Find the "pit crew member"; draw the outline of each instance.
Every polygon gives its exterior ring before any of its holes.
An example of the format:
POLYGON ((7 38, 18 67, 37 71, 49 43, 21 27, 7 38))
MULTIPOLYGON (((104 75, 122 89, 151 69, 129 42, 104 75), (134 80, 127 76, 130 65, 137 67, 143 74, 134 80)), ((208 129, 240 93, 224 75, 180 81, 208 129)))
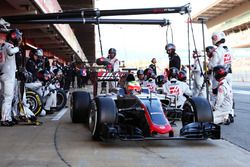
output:
MULTIPOLYGON (((108 72, 118 72, 119 70, 119 64, 120 64, 118 59, 116 57, 116 53, 117 53, 115 48, 110 48, 108 52, 108 57, 107 57, 108 59, 110 64, 106 66, 108 67, 107 68, 108 72)), ((114 81, 110 81, 109 84, 109 91, 115 87, 115 83, 114 81)))
POLYGON ((12 101, 14 96, 15 80, 15 75, 17 67, 16 66, 16 53, 18 53, 20 49, 19 46, 21 45, 22 39, 22 34, 18 29, 14 29, 9 31, 6 37, 6 41, 2 44, 1 49, 2 47, 1 56, 1 67, 0 71, 1 75, 0 76, 0 80, 2 84, 3 92, 3 96, 4 98, 2 103, 1 114, 1 125, 4 126, 13 126, 14 124, 11 117, 12 101))
POLYGON ((163 93, 170 96, 175 96, 176 101, 176 105, 178 108, 182 108, 184 103, 186 100, 186 98, 192 95, 192 93, 187 84, 178 80, 177 81, 179 70, 177 68, 173 67, 171 68, 170 69, 170 74, 169 72, 170 81, 165 83, 163 86, 163 93))
MULTIPOLYGON (((231 49, 227 46, 225 44, 225 36, 224 32, 214 32, 212 35, 212 43, 217 47, 212 53, 212 55, 210 59, 209 60, 208 68, 211 72, 212 71, 214 67, 219 65, 223 65, 227 71, 228 74, 227 74, 226 78, 230 86, 232 86, 232 69, 231 65, 232 61, 232 54, 231 49)), ((212 83, 212 89, 215 89, 217 86, 218 88, 218 83, 215 78, 213 78, 212 83)))
POLYGON ((191 65, 191 70, 193 78, 193 89, 192 87, 193 96, 200 96, 205 98, 206 96, 206 92, 205 88, 204 79, 202 72, 202 70, 199 63, 199 59, 198 55, 194 53, 193 57, 194 61, 194 64, 191 65))
POLYGON ((232 89, 227 79, 226 80, 227 72, 227 71, 225 67, 221 65, 219 65, 214 67, 213 72, 214 77, 218 83, 218 88, 217 86, 218 92, 216 98, 216 99, 213 105, 213 109, 214 123, 217 124, 223 123, 227 125, 234 121, 233 120, 234 110, 232 109, 233 101, 233 96, 232 89))

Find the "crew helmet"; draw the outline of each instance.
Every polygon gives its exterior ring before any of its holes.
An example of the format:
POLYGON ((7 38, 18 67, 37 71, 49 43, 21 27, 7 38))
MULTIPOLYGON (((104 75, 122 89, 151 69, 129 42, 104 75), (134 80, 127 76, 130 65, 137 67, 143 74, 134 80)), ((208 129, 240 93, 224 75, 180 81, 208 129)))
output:
POLYGON ((215 47, 213 46, 208 46, 207 45, 206 50, 207 55, 210 59, 213 55, 214 50, 215 52, 215 47))
POLYGON ((176 47, 174 44, 170 43, 165 46, 165 51, 166 49, 168 55, 169 54, 175 53, 176 47))
POLYGON ((48 70, 44 70, 43 76, 45 81, 47 81, 51 79, 51 74, 48 70))
POLYGON ((41 48, 37 48, 36 50, 35 48, 34 54, 40 57, 44 56, 43 55, 43 50, 41 48))
POLYGON ((179 71, 176 67, 171 67, 169 71, 169 75, 170 79, 172 78, 176 78, 177 80, 179 71))
POLYGON ((156 77, 152 69, 150 68, 148 68, 144 70, 144 76, 145 74, 147 81, 149 78, 153 78, 154 79, 156 77))
POLYGON ((114 48, 110 48, 108 52, 109 56, 107 56, 111 59, 113 59, 116 55, 116 49, 114 48))
POLYGON ((19 29, 13 29, 9 31, 6 37, 6 41, 12 42, 14 46, 18 46, 18 45, 22 40, 22 33, 23 35, 22 31, 21 33, 19 29))
POLYGON ((142 75, 144 74, 144 70, 140 69, 137 71, 137 76, 142 75))
POLYGON ((186 72, 181 70, 180 72, 179 70, 178 76, 178 80, 181 81, 186 82, 187 79, 186 72))
POLYGON ((221 65, 217 65, 219 66, 215 66, 213 69, 213 73, 214 77, 217 81, 219 81, 225 77, 226 77, 227 73, 227 71, 225 67, 221 65))
POLYGON ((159 75, 158 77, 157 75, 156 82, 159 87, 161 87, 166 81, 166 80, 164 76, 165 75, 159 75))
POLYGON ((225 33, 223 32, 214 32, 212 35, 212 42, 214 45, 218 45, 219 42, 224 43, 225 41, 225 33))

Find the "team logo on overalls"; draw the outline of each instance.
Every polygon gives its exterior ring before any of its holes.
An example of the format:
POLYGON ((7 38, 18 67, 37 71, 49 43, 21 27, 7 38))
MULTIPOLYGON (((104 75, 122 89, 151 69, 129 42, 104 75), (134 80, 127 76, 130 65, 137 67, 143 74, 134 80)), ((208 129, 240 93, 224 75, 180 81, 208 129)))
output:
POLYGON ((177 86, 170 86, 169 89, 170 94, 173 95, 179 95, 180 91, 179 87, 177 86))
POLYGON ((224 64, 231 64, 231 55, 229 54, 224 54, 224 64))

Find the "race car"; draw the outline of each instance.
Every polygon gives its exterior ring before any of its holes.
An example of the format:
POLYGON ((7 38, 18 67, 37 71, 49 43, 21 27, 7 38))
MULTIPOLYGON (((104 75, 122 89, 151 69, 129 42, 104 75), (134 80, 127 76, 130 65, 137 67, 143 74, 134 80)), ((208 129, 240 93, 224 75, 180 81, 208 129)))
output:
MULTIPOLYGON (((76 91, 72 93, 71 100, 70 111, 73 124, 74 123, 84 122, 88 124, 91 134, 94 139, 100 139, 104 140, 109 139, 114 139, 118 138, 122 140, 173 140, 177 139, 190 140, 209 139, 207 138, 216 139, 220 139, 220 126, 213 123, 213 116, 211 107, 206 99, 199 97, 188 98, 183 107, 181 114, 181 127, 178 133, 170 123, 167 117, 167 109, 163 106, 168 103, 168 98, 161 94, 152 93, 149 91, 139 90, 135 87, 134 93, 129 93, 123 88, 116 87, 114 91, 110 93, 95 95, 92 100, 90 93, 83 91, 76 91)), ((123 74, 97 73, 97 81, 120 79, 118 78, 123 74), (109 76, 108 80, 105 76, 109 76), (110 77, 115 75, 115 78, 110 77)))

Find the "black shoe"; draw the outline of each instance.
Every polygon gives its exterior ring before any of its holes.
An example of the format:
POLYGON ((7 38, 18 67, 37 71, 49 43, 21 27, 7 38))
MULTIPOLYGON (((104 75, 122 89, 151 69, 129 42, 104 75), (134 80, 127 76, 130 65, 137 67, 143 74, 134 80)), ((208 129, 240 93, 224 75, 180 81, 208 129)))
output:
POLYGON ((44 110, 46 111, 46 115, 49 114, 53 114, 55 112, 52 110, 44 110))
POLYGON ((31 122, 33 122, 37 121, 37 118, 34 116, 32 116, 28 118, 31 122))
POLYGON ((230 123, 234 123, 234 118, 231 113, 230 115, 229 113, 229 119, 230 123))
POLYGON ((54 112, 57 112, 57 110, 58 112, 57 107, 51 107, 50 110, 54 112))
POLYGON ((18 120, 14 117, 12 117, 12 121, 15 125, 18 124, 18 120))
POLYGON ((229 118, 224 122, 224 125, 230 125, 231 122, 229 118))
POLYGON ((25 116, 21 116, 20 114, 19 119, 19 121, 22 122, 26 122, 27 121, 27 117, 25 116))
POLYGON ((10 127, 14 125, 15 124, 11 121, 1 121, 1 126, 6 126, 10 127))

